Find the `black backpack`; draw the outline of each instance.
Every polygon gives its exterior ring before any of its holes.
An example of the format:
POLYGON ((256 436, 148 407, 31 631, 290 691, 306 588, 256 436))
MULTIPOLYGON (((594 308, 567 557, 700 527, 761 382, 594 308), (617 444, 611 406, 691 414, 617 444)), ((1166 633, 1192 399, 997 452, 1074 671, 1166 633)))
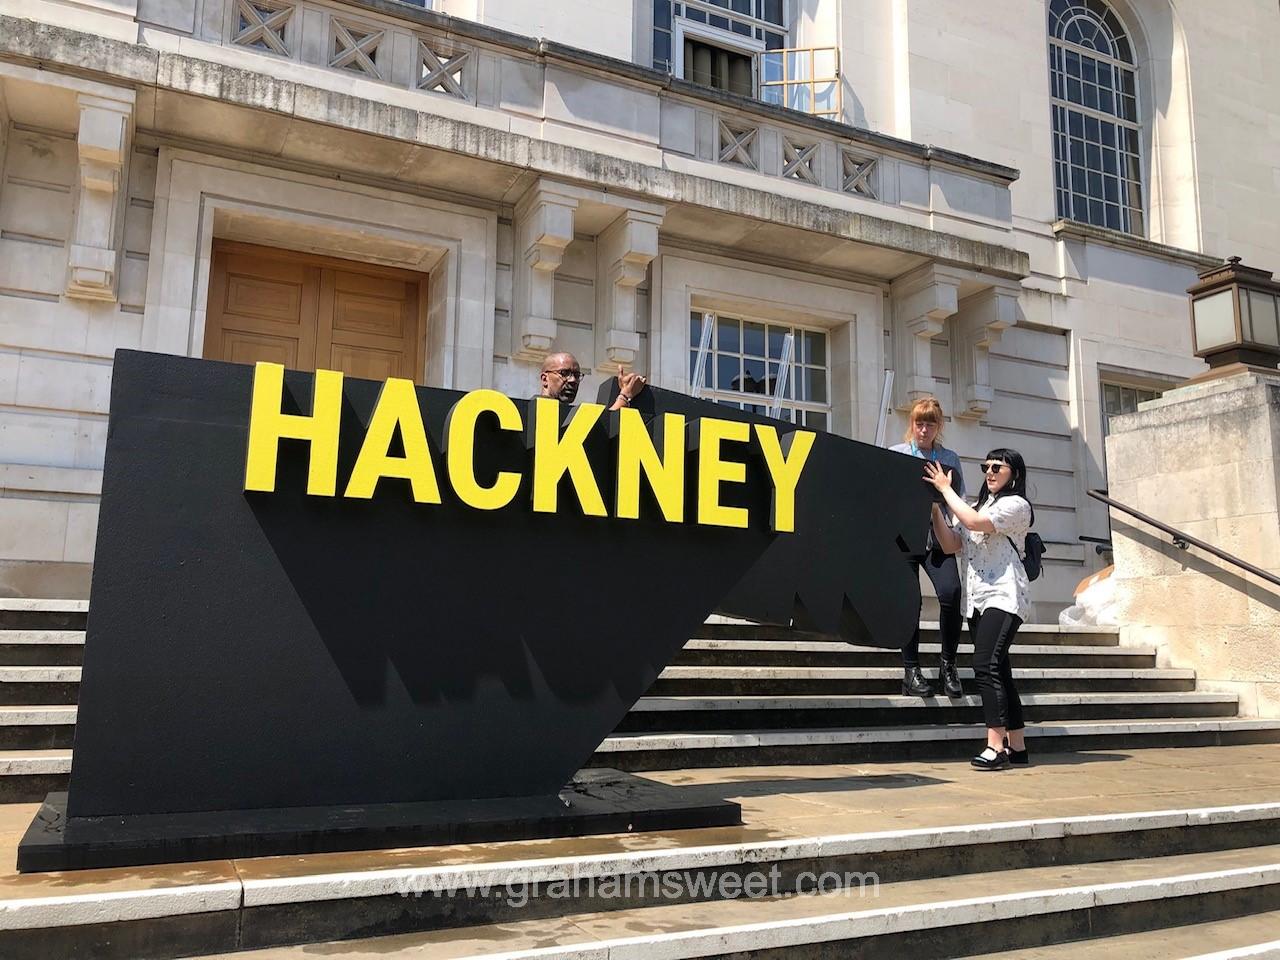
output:
POLYGON ((1028 532, 1025 537, 1023 550, 1018 551, 1017 545, 1011 538, 1007 538, 1019 554, 1029 581, 1035 581, 1042 574, 1042 557, 1045 551, 1045 546, 1040 536, 1034 532, 1028 532))

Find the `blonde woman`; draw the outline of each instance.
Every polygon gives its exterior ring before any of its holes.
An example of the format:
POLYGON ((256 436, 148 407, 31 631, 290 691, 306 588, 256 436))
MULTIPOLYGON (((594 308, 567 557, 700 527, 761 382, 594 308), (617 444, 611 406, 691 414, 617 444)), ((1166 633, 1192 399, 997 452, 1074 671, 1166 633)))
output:
MULTIPOLYGON (((962 626, 961 581, 956 557, 941 548, 930 528, 927 553, 923 560, 923 567, 934 587, 938 601, 942 650, 939 674, 940 684, 948 697, 958 698, 964 695, 956 668, 956 658, 962 626)), ((959 455, 941 445, 944 421, 943 407, 935 397, 925 397, 915 402, 908 415, 908 428, 903 442, 889 449, 936 464, 950 475, 954 491, 963 498, 965 488, 959 455)), ((918 622, 910 640, 902 649, 904 673, 902 695, 933 696, 934 690, 920 668, 919 657, 920 633, 918 622)), ((918 571, 922 564, 916 563, 913 567, 918 571)))

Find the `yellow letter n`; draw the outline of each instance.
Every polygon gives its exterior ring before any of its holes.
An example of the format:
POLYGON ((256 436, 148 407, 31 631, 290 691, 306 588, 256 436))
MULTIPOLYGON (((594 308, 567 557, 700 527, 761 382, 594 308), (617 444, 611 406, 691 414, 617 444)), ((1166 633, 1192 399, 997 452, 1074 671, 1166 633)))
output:
POLYGON ((314 496, 335 496, 336 489, 343 373, 319 369, 313 377, 312 415, 290 415, 282 412, 284 367, 280 364, 259 362, 255 367, 249 426, 249 438, 245 477, 245 491, 274 492, 276 485, 277 462, 280 439, 306 440, 310 446, 307 494, 314 496))
POLYGON ((639 519, 640 476, 643 472, 666 521, 680 524, 684 519, 685 474, 685 419, 683 415, 668 413, 655 422, 655 436, 651 440, 640 412, 630 407, 619 409, 618 459, 615 513, 618 518, 639 519))

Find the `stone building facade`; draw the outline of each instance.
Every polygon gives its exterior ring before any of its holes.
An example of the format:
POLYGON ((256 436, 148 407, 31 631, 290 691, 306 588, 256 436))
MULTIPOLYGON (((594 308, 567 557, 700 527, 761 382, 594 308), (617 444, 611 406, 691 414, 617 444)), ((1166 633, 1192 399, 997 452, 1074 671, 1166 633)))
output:
POLYGON ((1272 0, 1239 0, 1229 10, 1189 0, 257 0, 0 0, 0 594, 84 595, 92 559, 113 350, 129 347, 240 361, 266 359, 462 389, 486 386, 527 396, 547 350, 571 349, 592 373, 586 391, 624 365, 665 387, 687 391, 704 316, 715 325, 705 393, 727 403, 764 405, 787 332, 796 346, 785 416, 864 441, 875 438, 886 369, 894 372, 889 435, 914 397, 936 393, 950 414, 945 439, 971 467, 991 446, 1016 446, 1026 457, 1048 566, 1035 588, 1039 614, 1051 617, 1079 579, 1103 562, 1080 536, 1107 537, 1108 517, 1084 492, 1105 483, 1106 420, 1196 373, 1185 295, 1197 269, 1233 254, 1263 269, 1280 269, 1280 12, 1272 0))

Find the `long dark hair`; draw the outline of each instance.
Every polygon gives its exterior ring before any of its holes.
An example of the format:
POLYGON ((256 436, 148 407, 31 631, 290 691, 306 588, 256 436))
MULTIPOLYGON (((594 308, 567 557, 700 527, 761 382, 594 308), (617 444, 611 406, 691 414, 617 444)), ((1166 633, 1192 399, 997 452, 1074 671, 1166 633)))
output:
MULTIPOLYGON (((995 501, 1006 495, 1015 495, 1023 497, 1030 504, 1030 498, 1027 492, 1027 472, 1024 459, 1018 451, 1010 448, 995 448, 986 455, 983 462, 999 461, 1009 465, 1012 472, 1011 479, 994 496, 995 501)), ((975 509, 981 509, 984 504, 993 497, 986 484, 984 474, 984 481, 981 485, 975 509)), ((1031 521, 1034 526, 1034 506, 1031 510, 1031 521)))

